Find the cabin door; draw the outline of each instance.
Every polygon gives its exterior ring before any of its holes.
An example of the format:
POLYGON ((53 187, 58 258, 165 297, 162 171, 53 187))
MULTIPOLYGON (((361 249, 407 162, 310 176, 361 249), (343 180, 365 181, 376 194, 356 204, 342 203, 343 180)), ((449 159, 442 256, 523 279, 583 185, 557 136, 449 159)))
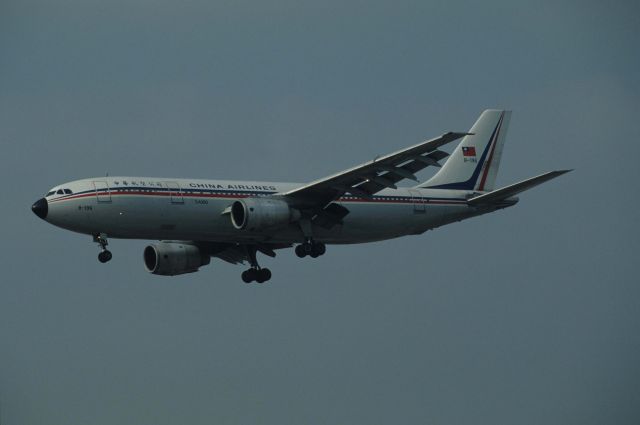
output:
POLYGON ((106 181, 94 181, 93 184, 95 191, 96 197, 98 202, 103 203, 111 202, 111 196, 110 189, 106 181))
POLYGON ((424 214, 426 211, 425 201, 421 195, 420 191, 413 189, 408 189, 409 193, 412 199, 413 207, 414 214, 424 214))
POLYGON ((176 182, 165 182, 165 187, 169 190, 170 194, 171 202, 173 204, 183 204, 184 202, 183 194, 179 184, 176 182))

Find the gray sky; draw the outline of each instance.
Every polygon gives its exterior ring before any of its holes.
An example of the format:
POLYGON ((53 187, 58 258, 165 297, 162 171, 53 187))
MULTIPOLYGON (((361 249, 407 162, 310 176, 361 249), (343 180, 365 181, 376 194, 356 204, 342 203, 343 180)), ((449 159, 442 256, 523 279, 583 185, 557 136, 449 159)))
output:
POLYGON ((0 305, 0 417, 2 424, 387 424, 391 423, 520 424, 636 424, 640 419, 640 292, 635 271, 640 250, 637 188, 640 12, 635 2, 483 2, 477 3, 409 1, 168 1, 8 0, 0 5, 0 175, 3 182, 0 305), (330 247, 323 258, 299 260, 290 250, 264 262, 275 274, 268 286, 241 284, 241 269, 216 260, 196 274, 171 278, 148 275, 141 264, 144 241, 112 241, 113 261, 104 267, 95 260, 99 249, 87 237, 66 232, 40 221, 28 209, 52 185, 80 178, 112 174, 306 182, 450 130, 466 131, 483 109, 490 107, 514 109, 498 181, 501 186, 551 169, 576 168, 574 172, 523 195, 517 207, 442 228, 424 235, 362 246, 330 247))

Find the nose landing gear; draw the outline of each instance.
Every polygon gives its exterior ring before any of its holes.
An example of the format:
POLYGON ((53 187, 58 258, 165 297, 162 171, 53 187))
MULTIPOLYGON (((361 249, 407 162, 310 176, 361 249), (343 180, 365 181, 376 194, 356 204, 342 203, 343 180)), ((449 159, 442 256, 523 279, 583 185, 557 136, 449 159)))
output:
POLYGON ((99 263, 106 263, 112 259, 112 254, 109 250, 105 249, 108 244, 107 235, 103 233, 93 236, 93 241, 99 244, 101 248, 101 252, 98 256, 99 263))

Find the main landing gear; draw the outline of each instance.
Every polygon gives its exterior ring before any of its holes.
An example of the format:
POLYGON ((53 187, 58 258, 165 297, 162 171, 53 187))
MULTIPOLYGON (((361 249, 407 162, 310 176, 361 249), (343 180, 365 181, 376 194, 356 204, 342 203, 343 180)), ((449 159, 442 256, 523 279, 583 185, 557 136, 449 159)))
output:
POLYGON ((304 237, 305 242, 295 247, 295 253, 299 258, 303 258, 307 256, 314 258, 321 256, 326 252, 326 247, 324 243, 314 241, 311 222, 308 217, 299 221, 300 228, 304 237))
POLYGON ((271 271, 267 268, 252 268, 244 271, 241 276, 243 282, 248 283, 255 281, 258 283, 263 283, 269 280, 272 275, 271 271))
POLYGON ((303 258, 307 256, 307 255, 313 258, 323 255, 326 251, 326 247, 324 243, 314 241, 310 239, 305 242, 295 247, 295 252, 298 257, 303 258))
POLYGON ((112 254, 109 250, 105 249, 108 244, 107 238, 106 234, 102 233, 101 234, 93 236, 93 240, 100 245, 101 251, 98 257, 99 262, 104 263, 109 262, 112 258, 112 254))
POLYGON ((258 283, 263 283, 271 279, 272 273, 268 268, 261 268, 258 263, 256 257, 257 248, 254 246, 247 246, 247 252, 249 260, 251 267, 243 272, 241 276, 242 280, 246 283, 250 283, 254 281, 258 283))

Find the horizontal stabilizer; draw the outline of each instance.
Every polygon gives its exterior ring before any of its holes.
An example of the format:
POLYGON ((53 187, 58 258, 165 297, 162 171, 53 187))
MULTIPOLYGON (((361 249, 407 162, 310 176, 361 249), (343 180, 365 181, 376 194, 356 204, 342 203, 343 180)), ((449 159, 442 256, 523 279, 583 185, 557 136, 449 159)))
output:
POLYGON ((489 204, 499 202, 536 186, 573 170, 559 170, 557 171, 553 171, 516 183, 488 193, 469 199, 468 204, 472 206, 476 205, 489 204))

